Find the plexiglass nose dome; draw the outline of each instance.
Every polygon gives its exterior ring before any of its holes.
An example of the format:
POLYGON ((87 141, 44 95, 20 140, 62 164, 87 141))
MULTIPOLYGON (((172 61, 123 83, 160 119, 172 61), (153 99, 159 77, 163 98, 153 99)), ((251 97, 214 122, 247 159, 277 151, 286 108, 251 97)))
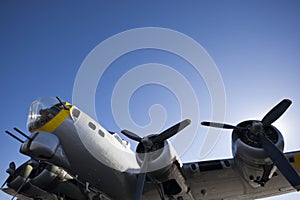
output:
POLYGON ((37 129, 38 129, 44 125, 49 121, 62 110, 62 106, 58 101, 56 98, 50 97, 42 97, 37 100, 33 102, 32 103, 30 107, 29 114, 28 113, 27 126, 29 131, 32 132, 37 129))

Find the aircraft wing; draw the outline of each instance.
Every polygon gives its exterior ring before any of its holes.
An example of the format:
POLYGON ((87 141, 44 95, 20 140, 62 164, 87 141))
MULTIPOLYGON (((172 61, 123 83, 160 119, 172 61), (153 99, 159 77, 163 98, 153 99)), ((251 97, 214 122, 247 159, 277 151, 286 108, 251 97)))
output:
MULTIPOLYGON (((236 159, 226 159, 222 160, 215 160, 198 162, 184 163, 181 170, 190 192, 182 193, 175 198, 182 200, 205 199, 254 199, 273 196, 296 191, 289 183, 278 169, 273 173, 271 178, 267 181, 265 185, 253 187, 243 176, 235 160, 236 159)), ((75 195, 77 199, 90 199, 83 195, 84 188, 80 184, 73 185, 72 180, 66 179, 62 182, 52 178, 50 183, 47 169, 50 169, 50 165, 45 163, 40 163, 40 166, 44 166, 40 172, 36 172, 36 176, 32 177, 17 196, 21 200, 30 200, 38 197, 44 199, 55 200, 60 198, 56 195, 62 192, 70 196, 75 195), (43 184, 48 183, 44 186, 40 186, 43 184)), ((161 199, 157 189, 158 185, 147 179, 145 186, 142 199, 145 200, 161 199)), ((17 180, 20 179, 19 173, 21 174, 28 162, 27 162, 16 170, 15 175, 11 177, 10 181, 8 182, 9 188, 4 188, 3 191, 11 195, 15 194, 16 190, 11 188, 18 188, 17 180)), ((300 151, 294 151, 296 152, 285 153, 285 156, 298 173, 300 175, 300 151)), ((63 172, 61 169, 57 168, 58 171, 52 171, 51 176, 55 177, 63 172)))
MULTIPOLYGON (((183 164, 182 170, 185 175, 187 184, 189 185, 192 195, 196 199, 201 199, 205 200, 212 199, 221 199, 225 200, 234 199, 254 199, 268 197, 296 191, 288 182, 278 169, 274 175, 264 186, 255 187, 251 186, 243 177, 239 169, 235 164, 234 159, 226 159, 224 160, 216 160, 199 162, 187 163, 183 164)), ((289 161, 300 175, 300 151, 285 153, 285 155, 289 161)), ((159 197, 155 191, 155 187, 152 183, 145 184, 145 194, 143 198, 145 200, 159 199, 159 197)), ((181 198, 187 200, 194 199, 187 195, 181 198)))
MULTIPOLYGON (((2 191, 12 196, 14 196, 16 191, 11 188, 3 188, 2 191)), ((17 194, 16 196, 18 200, 34 200, 31 198, 29 198, 21 194, 17 194)))
MULTIPOLYGON (((184 165, 183 168, 187 178, 187 182, 190 186, 193 194, 197 199, 254 199, 268 197, 296 191, 288 182, 278 169, 273 176, 263 187, 252 187, 242 176, 238 168, 235 164, 233 159, 229 159, 227 160, 220 160, 190 163, 184 165)), ((285 154, 287 158, 299 174, 300 172, 300 151, 285 154)))

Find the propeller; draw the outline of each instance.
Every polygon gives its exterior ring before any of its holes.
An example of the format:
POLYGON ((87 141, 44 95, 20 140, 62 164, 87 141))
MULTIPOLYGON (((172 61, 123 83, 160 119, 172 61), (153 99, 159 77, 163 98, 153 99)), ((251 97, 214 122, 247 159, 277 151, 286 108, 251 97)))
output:
POLYGON ((209 122, 203 121, 205 122, 201 122, 201 125, 214 127, 217 128, 232 129, 237 130, 241 130, 248 129, 244 127, 240 127, 227 124, 213 122, 209 122))
POLYGON ((269 126, 279 118, 283 115, 284 112, 288 109, 292 102, 292 101, 288 99, 284 99, 270 110, 263 118, 261 121, 255 121, 251 127, 240 127, 227 124, 211 122, 201 122, 202 125, 207 126, 218 128, 232 129, 237 130, 245 130, 245 129, 249 131, 253 134, 258 137, 262 147, 268 156, 277 167, 292 186, 298 191, 300 190, 300 177, 295 170, 288 161, 284 155, 266 135, 263 129, 269 126))
POLYGON ((6 179, 6 180, 2 185, 0 190, 2 190, 7 182, 8 182, 9 178, 6 179))
POLYGON ((292 103, 292 101, 288 99, 284 99, 274 107, 266 114, 262 120, 263 125, 265 126, 270 125, 274 122, 280 117, 282 116, 282 115, 288 108, 292 103))
POLYGON ((288 161, 285 156, 274 144, 274 143, 263 134, 260 134, 260 139, 263 147, 268 156, 270 157, 273 162, 285 177, 294 188, 298 191, 300 190, 300 178, 298 174, 288 161))
POLYGON ((24 178, 24 180, 17 190, 15 194, 14 195, 11 200, 14 200, 15 198, 19 193, 23 187, 26 183, 29 178, 30 175, 33 170, 33 166, 32 166, 29 164, 28 163, 25 167, 25 169, 24 169, 22 177, 24 178))
POLYGON ((154 151, 155 151, 158 145, 155 144, 160 144, 162 143, 176 134, 185 128, 191 123, 191 119, 186 119, 169 128, 159 134, 142 137, 141 137, 134 133, 130 131, 126 130, 122 130, 121 133, 122 133, 129 138, 142 144, 144 148, 145 158, 144 156, 144 161, 141 167, 141 174, 139 174, 137 182, 137 187, 136 191, 135 200, 139 200, 141 199, 145 181, 146 177, 146 173, 148 168, 148 163, 151 159, 151 154, 148 153, 154 151))
POLYGON ((10 176, 13 175, 16 169, 16 166, 14 162, 10 162, 9 167, 6 171, 10 176))
POLYGON ((147 151, 148 149, 148 153, 151 150, 155 143, 160 143, 170 138, 179 132, 186 127, 191 123, 191 120, 190 119, 186 119, 182 121, 167 129, 159 134, 155 135, 147 136, 143 137, 143 138, 132 132, 127 130, 123 130, 120 132, 129 138, 135 141, 142 143, 147 151))
POLYGON ((135 200, 139 200, 141 199, 144 186, 146 177, 146 174, 148 166, 148 162, 150 159, 150 154, 147 152, 145 152, 144 162, 143 163, 141 167, 141 171, 142 173, 138 175, 137 186, 135 197, 135 200))
POLYGON ((5 171, 9 174, 9 176, 6 180, 2 185, 0 189, 2 190, 6 183, 8 182, 15 172, 16 168, 16 166, 14 162, 12 162, 9 164, 9 168, 5 171))
MULTIPOLYGON (((292 101, 288 99, 284 99, 270 110, 263 118, 260 122, 264 125, 262 126, 268 126, 272 124, 274 122, 281 116, 283 115, 283 114, 288 108, 291 105, 292 101)), ((205 126, 209 126, 217 128, 232 129, 238 130, 245 129, 244 127, 239 127, 227 124, 212 122, 207 122, 205 121, 200 123, 205 126)))

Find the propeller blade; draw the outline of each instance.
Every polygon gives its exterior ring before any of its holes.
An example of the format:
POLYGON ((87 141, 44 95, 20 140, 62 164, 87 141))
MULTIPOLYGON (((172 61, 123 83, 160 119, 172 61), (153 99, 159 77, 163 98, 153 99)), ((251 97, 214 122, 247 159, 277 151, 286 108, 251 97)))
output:
POLYGON ((142 196, 142 193, 144 188, 144 184, 146 179, 146 175, 148 167, 148 162, 150 158, 150 156, 148 152, 146 150, 145 154, 144 161, 141 167, 141 173, 138 175, 137 186, 135 197, 135 200, 141 200, 142 196))
POLYGON ((2 185, 0 189, 1 191, 5 185, 9 180, 14 173, 15 173, 16 167, 15 163, 14 162, 10 162, 9 167, 6 171, 9 175, 9 176, 2 185))
POLYGON ((146 173, 142 173, 138 175, 137 186, 135 197, 135 200, 140 200, 142 196, 143 188, 144 190, 144 185, 146 177, 146 173))
POLYGON ((10 162, 9 164, 9 168, 15 171, 16 169, 16 164, 14 162, 10 162))
POLYGON ((130 131, 127 130, 123 130, 120 132, 129 138, 135 141, 139 142, 143 141, 141 140, 143 139, 136 134, 130 131))
POLYGON ((227 124, 212 122, 203 121, 202 123, 201 121, 201 125, 206 126, 208 126, 218 128, 229 129, 242 130, 247 129, 247 128, 235 126, 227 124))
POLYGON ((153 139, 154 144, 156 142, 162 142, 170 138, 188 126, 191 122, 191 120, 190 119, 187 119, 183 120, 184 121, 178 123, 164 131, 155 137, 153 139))
POLYGON ((6 174, 7 173, 11 176, 15 173, 16 167, 14 162, 12 162, 9 164, 9 168, 6 170, 6 174))
POLYGON ((264 134, 259 134, 262 146, 265 151, 270 158, 290 184, 298 191, 300 190, 300 178, 298 174, 288 161, 282 152, 276 147, 272 141, 267 138, 264 134))
POLYGON ((263 125, 266 126, 270 125, 278 119, 288 108, 292 103, 292 101, 288 99, 285 99, 283 100, 275 106, 266 114, 262 120, 263 125))
POLYGON ((23 176, 25 178, 21 185, 20 186, 17 190, 15 194, 14 195, 11 200, 14 200, 15 198, 19 193, 23 187, 26 183, 29 178, 30 175, 33 169, 33 168, 32 166, 28 164, 27 166, 26 164, 26 167, 24 171, 23 176))
POLYGON ((8 177, 2 185, 0 189, 1 190, 2 190, 8 181, 10 177, 8 177))

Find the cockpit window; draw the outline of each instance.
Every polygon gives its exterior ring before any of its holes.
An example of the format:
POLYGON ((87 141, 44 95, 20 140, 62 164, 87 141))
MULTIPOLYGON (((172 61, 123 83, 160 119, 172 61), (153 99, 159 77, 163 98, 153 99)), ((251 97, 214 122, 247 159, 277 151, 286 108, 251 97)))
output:
POLYGON ((48 122, 55 116, 63 109, 63 106, 59 103, 57 99, 49 97, 42 97, 32 103, 30 107, 27 123, 27 126, 30 132, 31 131, 36 130, 44 125, 48 122))
POLYGON ((74 107, 72 110, 72 117, 78 118, 80 114, 80 111, 74 107))

